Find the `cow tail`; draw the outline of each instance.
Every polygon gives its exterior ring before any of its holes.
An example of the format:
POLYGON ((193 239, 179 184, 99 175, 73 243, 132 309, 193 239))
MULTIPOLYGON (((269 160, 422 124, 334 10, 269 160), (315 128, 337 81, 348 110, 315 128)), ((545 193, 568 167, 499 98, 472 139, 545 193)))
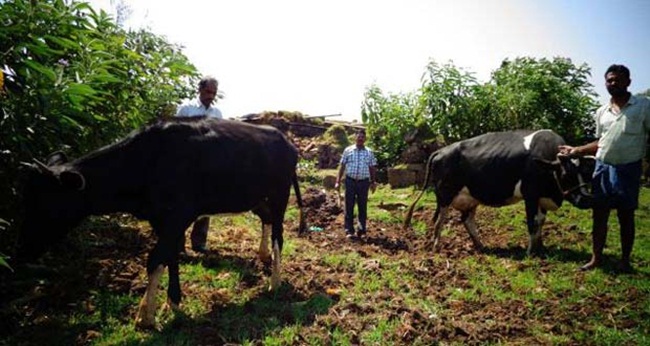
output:
POLYGON ((306 223, 304 217, 303 209, 303 205, 299 186, 298 179, 296 172, 294 171, 292 178, 292 183, 294 190, 299 211, 299 226, 298 233, 303 234, 306 230, 306 223))
POLYGON ((404 220, 403 225, 403 230, 409 229, 414 210, 417 203, 425 192, 429 184, 429 180, 431 173, 433 160, 437 154, 437 152, 433 152, 430 156, 427 162, 425 170, 425 176, 423 184, 422 189, 415 200, 410 206, 404 220))

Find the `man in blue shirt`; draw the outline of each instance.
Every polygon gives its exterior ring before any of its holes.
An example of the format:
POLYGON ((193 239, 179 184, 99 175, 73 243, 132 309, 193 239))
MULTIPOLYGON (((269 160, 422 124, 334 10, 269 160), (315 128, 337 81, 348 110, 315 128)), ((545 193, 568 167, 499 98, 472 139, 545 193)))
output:
POLYGON ((345 173, 345 229, 346 235, 349 239, 354 236, 354 229, 353 225, 355 201, 358 206, 358 219, 359 223, 357 233, 357 237, 362 237, 366 234, 367 206, 369 188, 374 191, 376 174, 376 167, 377 163, 374 154, 370 148, 365 147, 365 143, 366 137, 365 130, 359 130, 356 135, 356 144, 346 148, 343 153, 340 162, 340 166, 335 186, 338 190, 342 178, 345 173))

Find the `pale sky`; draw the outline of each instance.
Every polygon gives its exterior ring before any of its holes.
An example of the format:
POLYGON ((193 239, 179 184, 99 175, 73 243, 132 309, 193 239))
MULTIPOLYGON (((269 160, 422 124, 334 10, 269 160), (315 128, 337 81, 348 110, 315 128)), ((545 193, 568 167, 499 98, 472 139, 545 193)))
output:
MULTIPOLYGON (((451 62, 485 82, 504 59, 525 56, 538 58, 569 57, 576 64, 587 63, 592 69, 592 83, 602 102, 608 99, 603 84, 603 73, 611 63, 622 63, 629 67, 632 75, 631 91, 636 93, 650 88, 650 0, 452 0, 337 0, 319 1, 301 0, 172 1, 164 0, 124 0, 133 12, 125 25, 133 28, 144 27, 184 47, 184 52, 201 73, 216 76, 226 97, 217 104, 226 118, 264 111, 289 110, 311 115, 342 113, 342 120, 360 119, 360 108, 365 89, 375 82, 384 92, 411 92, 418 89, 427 63, 432 59, 442 64, 451 62)), ((110 0, 91 0, 91 5, 111 11, 110 0)))

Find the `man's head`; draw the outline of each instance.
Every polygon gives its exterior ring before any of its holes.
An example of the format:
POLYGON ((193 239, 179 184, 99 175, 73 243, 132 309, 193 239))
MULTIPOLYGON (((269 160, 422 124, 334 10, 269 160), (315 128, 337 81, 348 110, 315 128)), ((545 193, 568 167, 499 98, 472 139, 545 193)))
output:
POLYGON ((199 98, 201 102, 204 106, 209 107, 214 101, 217 95, 218 86, 218 82, 216 78, 209 76, 205 76, 207 77, 202 78, 199 84, 199 98))
POLYGON ((615 64, 610 66, 607 70, 605 74, 605 83, 608 93, 613 97, 620 97, 624 96, 628 93, 627 89, 631 82, 629 69, 625 66, 615 64))
POLYGON ((365 144, 366 136, 365 130, 361 129, 356 131, 356 146, 360 148, 363 148, 365 144))

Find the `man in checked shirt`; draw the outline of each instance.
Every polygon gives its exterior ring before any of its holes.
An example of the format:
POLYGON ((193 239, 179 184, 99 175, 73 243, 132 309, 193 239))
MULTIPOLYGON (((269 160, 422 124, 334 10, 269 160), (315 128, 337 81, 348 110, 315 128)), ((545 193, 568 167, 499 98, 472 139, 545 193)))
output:
POLYGON ((376 165, 377 165, 376 159, 371 149, 365 146, 366 135, 365 130, 361 129, 356 133, 356 144, 350 146, 345 149, 341 157, 339 170, 335 186, 338 190, 342 178, 345 172, 345 230, 347 238, 351 238, 355 235, 353 226, 354 216, 354 211, 355 201, 358 206, 358 223, 357 236, 361 239, 366 233, 367 205, 369 189, 375 190, 376 165))

